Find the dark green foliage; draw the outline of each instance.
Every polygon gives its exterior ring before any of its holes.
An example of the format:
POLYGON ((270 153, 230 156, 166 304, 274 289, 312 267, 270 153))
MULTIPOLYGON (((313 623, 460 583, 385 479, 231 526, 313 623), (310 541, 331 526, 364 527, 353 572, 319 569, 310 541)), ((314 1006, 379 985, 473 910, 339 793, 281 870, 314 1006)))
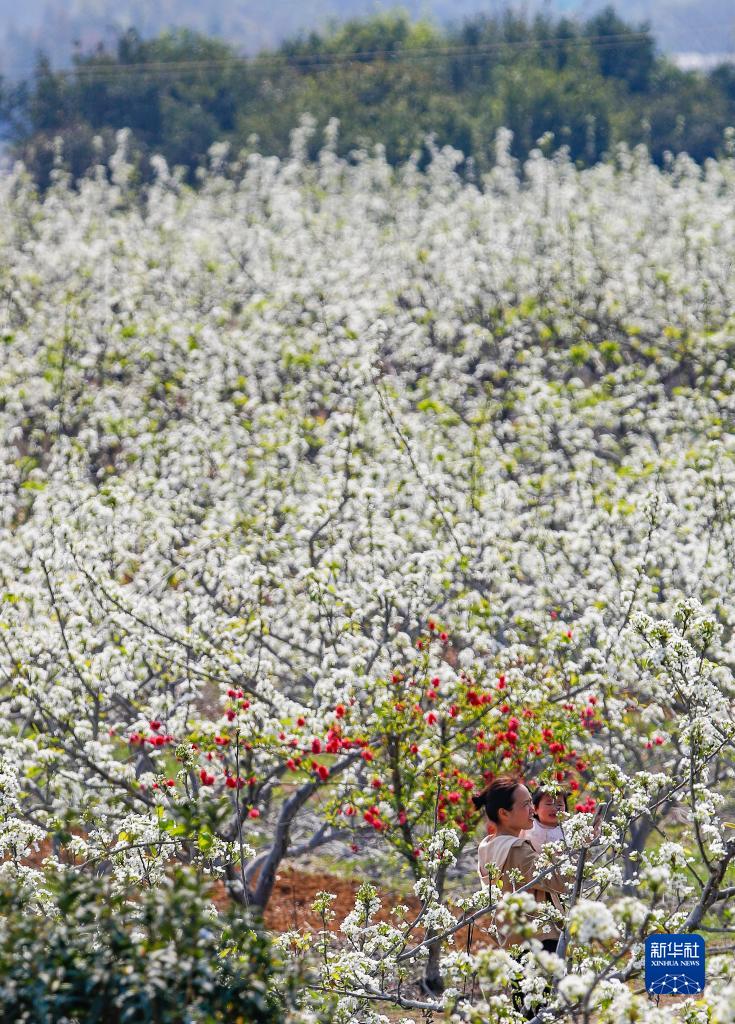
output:
POLYGON ((77 1020, 82 1024, 194 1024, 278 1024, 285 1020, 290 987, 279 966, 273 963, 267 938, 244 918, 241 907, 211 918, 207 891, 192 871, 180 869, 155 888, 117 893, 106 878, 91 878, 70 871, 48 880, 52 896, 50 910, 40 914, 34 898, 11 881, 0 884, 0 1021, 4 1024, 47 1024, 77 1020))
MULTIPOLYGON (((260 151, 286 156, 290 133, 303 113, 314 115, 321 130, 333 116, 340 120, 339 151, 344 156, 354 149, 381 141, 391 162, 401 161, 426 146, 427 135, 462 150, 480 172, 492 165, 495 133, 503 126, 513 130, 513 154, 523 160, 541 136, 553 133, 552 146, 567 146, 573 159, 585 165, 603 158, 617 142, 649 144, 654 160, 663 161, 666 151, 687 151, 698 161, 721 152, 724 128, 735 123, 735 74, 726 66, 707 75, 680 71, 657 54, 648 26, 631 26, 609 7, 585 22, 539 14, 532 20, 510 10, 499 16, 479 16, 447 31, 393 12, 343 25, 329 33, 304 36, 246 63, 224 43, 185 30, 145 41, 131 30, 120 37, 115 50, 77 56, 71 74, 54 73, 42 59, 31 82, 7 92, 0 107, 15 148, 42 187, 47 186, 54 155, 54 136, 62 136, 65 163, 75 176, 109 156, 115 145, 115 132, 124 126, 133 129, 132 154, 143 180, 150 174, 149 156, 161 152, 171 165, 183 165, 192 183, 213 141, 230 141, 234 153, 247 146, 255 133, 260 151)), ((322 144, 319 131, 311 142, 313 156, 322 144)))
POLYGON ((608 7, 599 14, 591 18, 585 26, 585 35, 596 43, 599 72, 605 77, 617 78, 624 82, 632 92, 644 92, 648 89, 651 75, 655 65, 654 42, 647 25, 637 30, 632 28, 616 15, 612 7, 608 7))

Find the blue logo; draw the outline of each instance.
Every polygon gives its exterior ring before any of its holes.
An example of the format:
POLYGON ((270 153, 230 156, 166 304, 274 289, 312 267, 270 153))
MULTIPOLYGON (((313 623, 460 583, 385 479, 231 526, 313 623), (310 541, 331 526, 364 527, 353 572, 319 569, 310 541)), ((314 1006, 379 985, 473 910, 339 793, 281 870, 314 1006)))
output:
POLYGON ((649 993, 660 995, 694 994, 703 991, 705 984, 705 940, 698 934, 656 934, 647 936, 645 944, 645 987, 649 993))

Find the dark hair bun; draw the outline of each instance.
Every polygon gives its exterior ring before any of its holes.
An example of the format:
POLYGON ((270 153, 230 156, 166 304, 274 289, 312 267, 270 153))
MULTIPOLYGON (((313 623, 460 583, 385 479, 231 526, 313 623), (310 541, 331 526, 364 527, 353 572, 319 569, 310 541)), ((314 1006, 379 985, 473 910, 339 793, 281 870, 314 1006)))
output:
POLYGON ((479 811, 485 806, 485 801, 483 793, 472 795, 471 799, 477 811, 479 811))

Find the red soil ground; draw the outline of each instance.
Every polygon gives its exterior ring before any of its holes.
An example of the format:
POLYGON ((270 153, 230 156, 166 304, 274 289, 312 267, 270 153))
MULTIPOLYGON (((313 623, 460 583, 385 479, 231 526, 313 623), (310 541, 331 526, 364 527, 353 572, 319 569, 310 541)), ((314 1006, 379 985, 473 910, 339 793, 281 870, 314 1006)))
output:
MULTIPOLYGON (((274 932, 282 932, 293 929, 305 929, 318 930, 322 928, 321 918, 309 908, 320 890, 329 892, 338 897, 331 904, 336 916, 330 926, 331 930, 338 931, 341 921, 354 907, 355 899, 360 883, 324 872, 305 871, 292 866, 279 870, 273 892, 264 916, 266 927, 274 932)), ((400 903, 409 906, 412 912, 417 913, 419 908, 418 901, 412 896, 407 897, 395 891, 379 891, 384 906, 375 918, 382 921, 390 920, 389 909, 400 903)), ((218 905, 226 903, 228 898, 220 882, 216 887, 214 902, 218 905)))

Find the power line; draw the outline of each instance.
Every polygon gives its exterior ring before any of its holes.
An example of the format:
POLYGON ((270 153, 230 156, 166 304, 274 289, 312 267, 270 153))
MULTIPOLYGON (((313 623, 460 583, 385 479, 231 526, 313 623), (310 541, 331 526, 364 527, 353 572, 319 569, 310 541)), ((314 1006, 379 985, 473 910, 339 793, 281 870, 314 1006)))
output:
MULTIPOLYGON (((290 54, 255 56, 236 56, 206 60, 142 62, 127 64, 82 64, 70 69, 62 69, 52 72, 55 76, 91 79, 135 75, 165 75, 212 70, 220 68, 288 69, 319 70, 365 64, 380 61, 395 63, 418 61, 439 57, 450 58, 477 57, 510 50, 551 49, 563 46, 598 49, 614 46, 639 44, 644 41, 651 41, 651 34, 644 32, 632 32, 600 36, 551 37, 543 39, 499 41, 475 47, 440 47, 397 50, 347 51, 316 54, 290 54)), ((30 69, 12 69, 14 74, 28 74, 30 69)))

